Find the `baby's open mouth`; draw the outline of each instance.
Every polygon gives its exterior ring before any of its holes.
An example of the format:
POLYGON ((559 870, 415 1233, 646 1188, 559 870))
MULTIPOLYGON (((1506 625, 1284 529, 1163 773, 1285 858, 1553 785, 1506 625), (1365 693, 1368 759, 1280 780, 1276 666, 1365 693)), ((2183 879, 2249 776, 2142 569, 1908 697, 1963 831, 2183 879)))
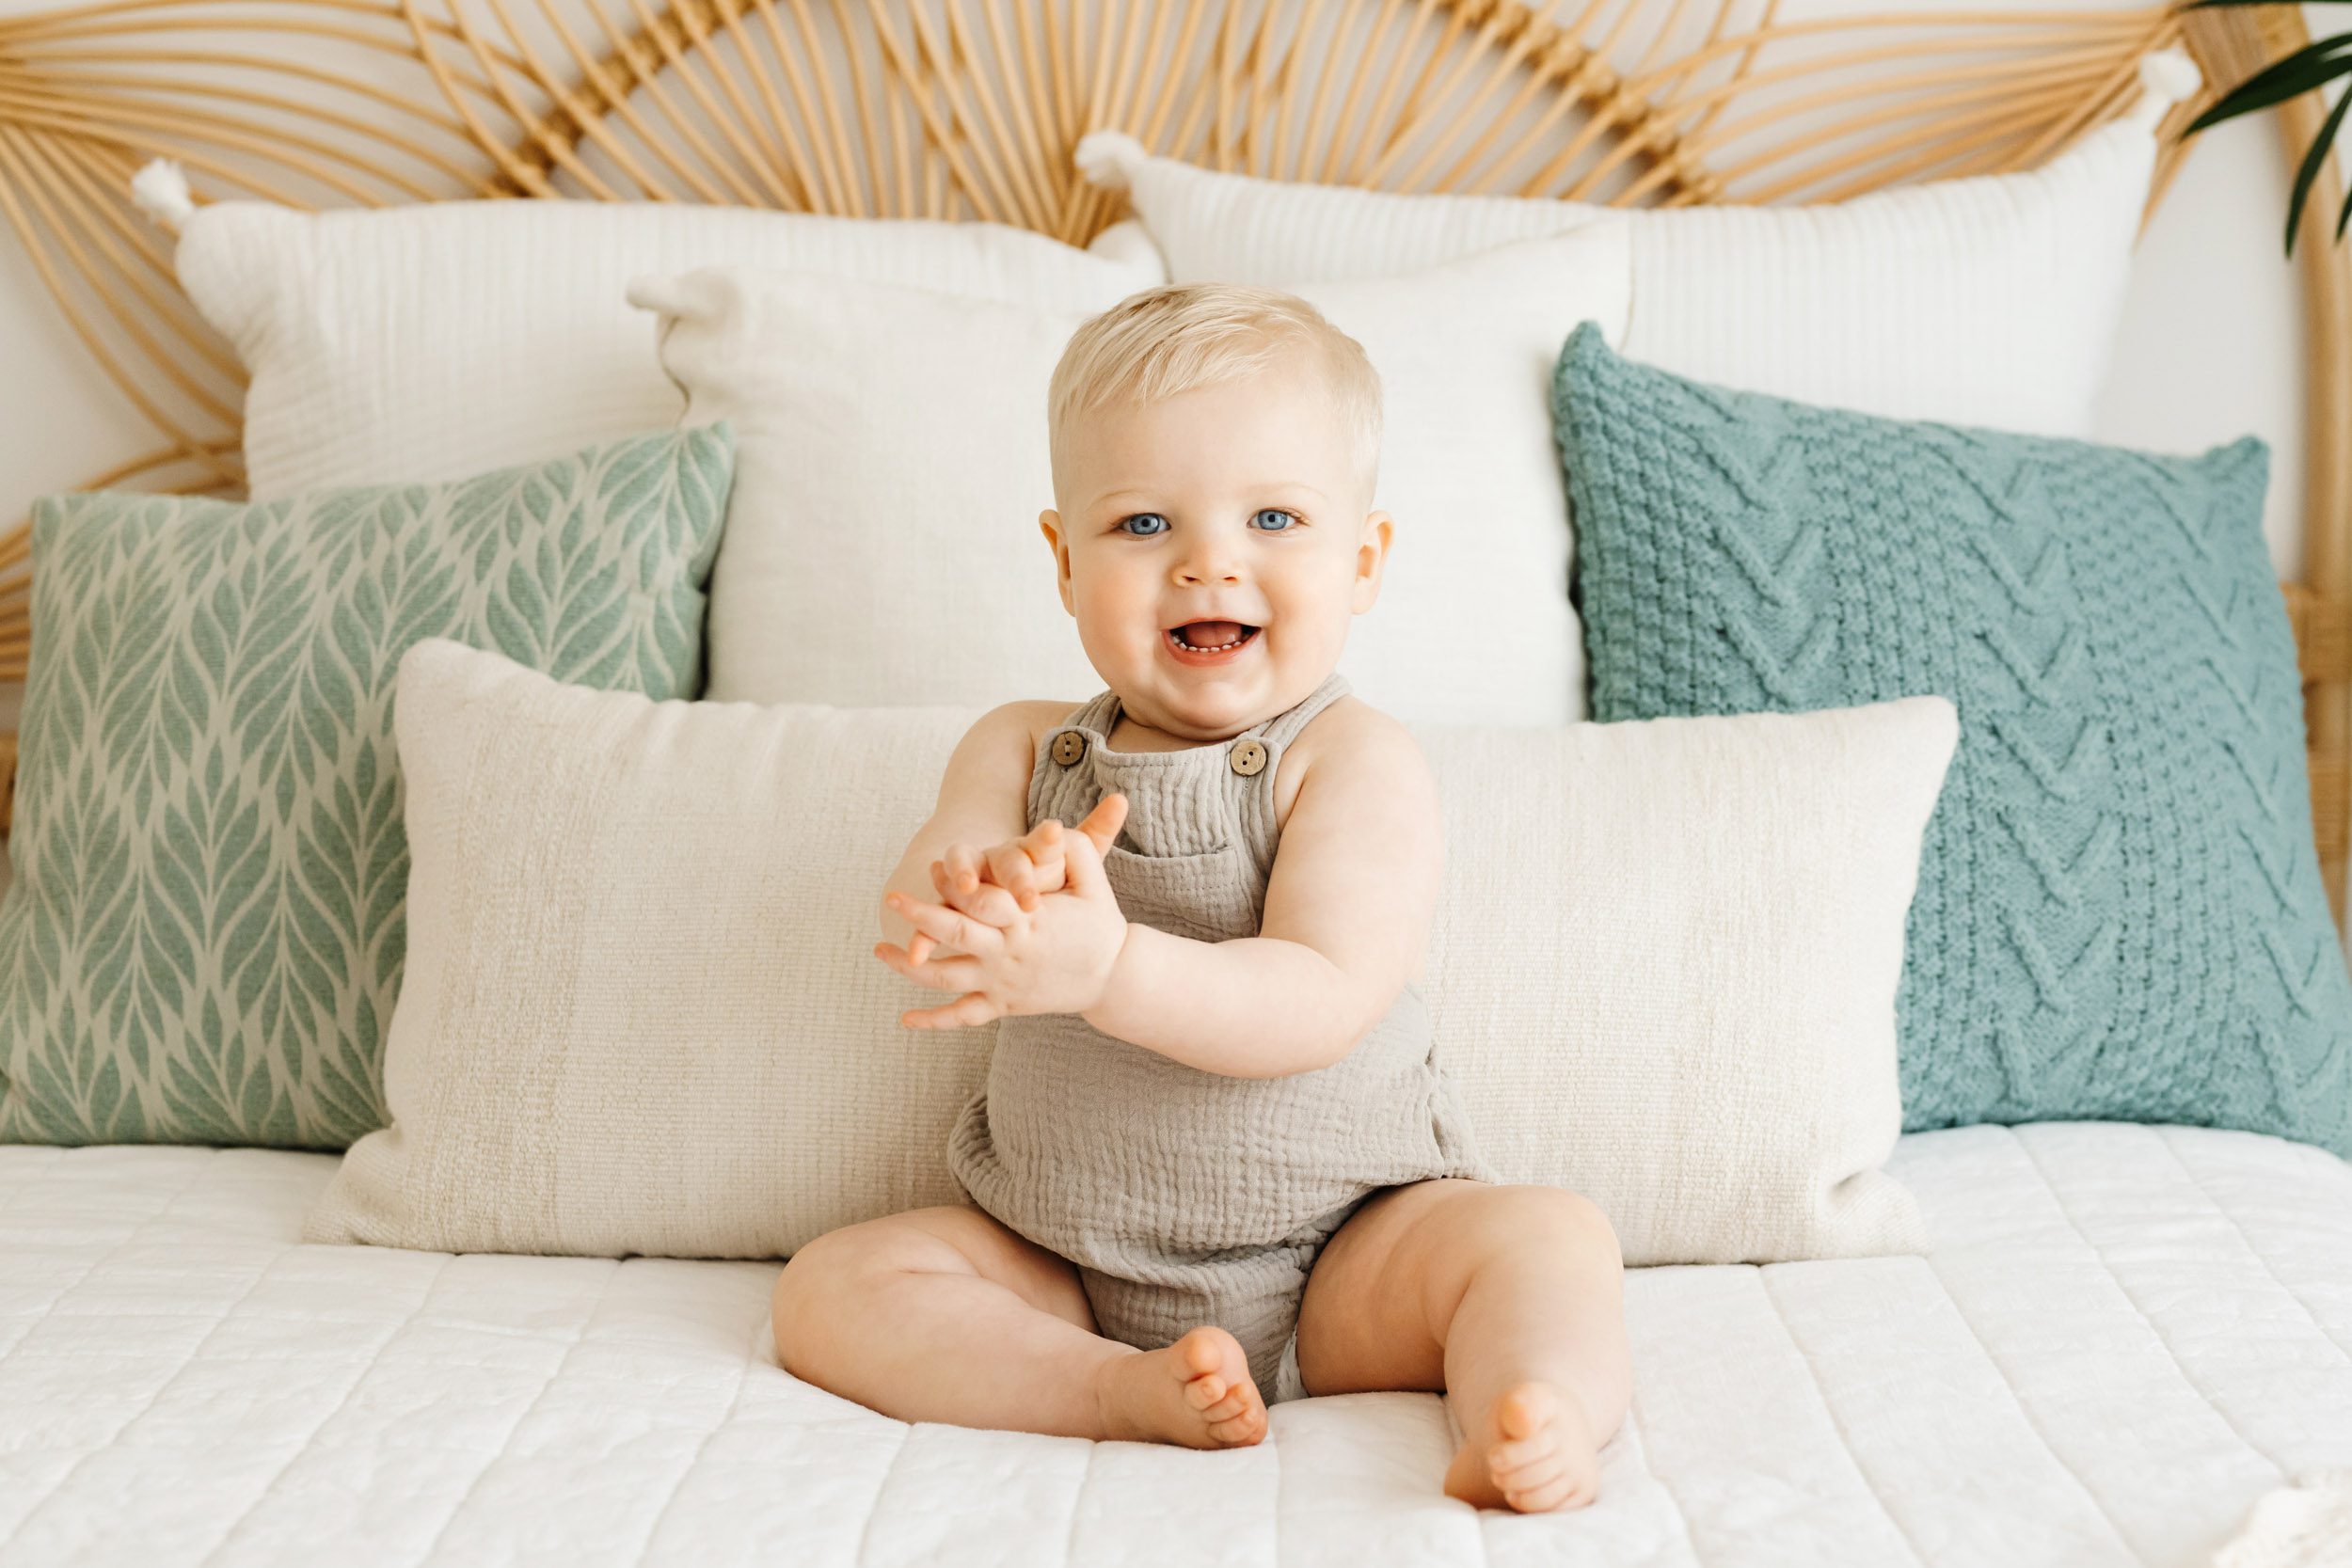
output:
POLYGON ((1165 634, 1176 647, 1187 652, 1221 654, 1236 651, 1254 638, 1261 628, 1256 626, 1231 621, 1194 621, 1171 628, 1165 634))

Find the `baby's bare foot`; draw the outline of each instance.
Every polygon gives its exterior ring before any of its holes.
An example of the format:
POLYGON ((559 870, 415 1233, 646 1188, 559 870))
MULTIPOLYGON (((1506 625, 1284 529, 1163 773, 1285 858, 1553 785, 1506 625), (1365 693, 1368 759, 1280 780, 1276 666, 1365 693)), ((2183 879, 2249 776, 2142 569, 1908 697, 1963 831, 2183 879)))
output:
POLYGON ((1597 1497, 1598 1449, 1580 1406, 1549 1383, 1529 1382, 1509 1388, 1495 1402, 1479 1430, 1470 1433, 1449 1467, 1443 1487, 1447 1495, 1483 1508, 1507 1507, 1525 1513, 1585 1507, 1597 1497))
POLYGON ((1222 1328, 1202 1325, 1167 1348, 1117 1358, 1104 1366, 1103 1402, 1105 1428, 1116 1439, 1168 1442, 1198 1449, 1252 1446, 1263 1439, 1268 1415, 1237 1340, 1222 1328))

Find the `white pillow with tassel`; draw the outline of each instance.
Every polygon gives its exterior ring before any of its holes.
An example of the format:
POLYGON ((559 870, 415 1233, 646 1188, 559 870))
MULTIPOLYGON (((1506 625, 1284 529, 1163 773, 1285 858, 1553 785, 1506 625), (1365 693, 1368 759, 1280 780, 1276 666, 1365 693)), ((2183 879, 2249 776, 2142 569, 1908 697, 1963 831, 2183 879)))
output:
POLYGON ((1221 280, 1281 287, 1387 276, 1439 264, 1493 246, 1620 216, 1630 226, 1634 309, 1621 350, 1627 356, 1715 385, 1885 416, 2087 438, 2121 316, 2165 110, 2197 89, 2200 73, 2185 55, 2169 51, 2143 60, 2138 105, 2035 171, 1899 186, 1836 205, 1779 207, 1708 206, 1629 212, 1553 199, 1379 193, 1217 173, 1151 154, 1122 132, 1093 133, 1077 149, 1080 168, 1097 186, 1122 191, 1163 252, 1173 282, 1221 280))

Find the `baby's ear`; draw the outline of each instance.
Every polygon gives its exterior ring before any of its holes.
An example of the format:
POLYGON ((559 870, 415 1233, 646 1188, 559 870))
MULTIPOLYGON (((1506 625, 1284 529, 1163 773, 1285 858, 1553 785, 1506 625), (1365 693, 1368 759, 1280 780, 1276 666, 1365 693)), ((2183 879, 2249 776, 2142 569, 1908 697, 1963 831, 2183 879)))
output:
POLYGON ((1386 558, 1393 537, 1393 519, 1388 512, 1375 510, 1366 517, 1356 558, 1356 572, 1351 599, 1352 612, 1360 614, 1370 610, 1376 600, 1383 577, 1386 558))
POLYGON ((1075 614, 1071 589, 1071 570, 1069 551, 1062 534, 1057 512, 1050 508, 1040 513, 1039 523, 1041 530, 1056 558, 1057 589, 1067 612, 1075 614))

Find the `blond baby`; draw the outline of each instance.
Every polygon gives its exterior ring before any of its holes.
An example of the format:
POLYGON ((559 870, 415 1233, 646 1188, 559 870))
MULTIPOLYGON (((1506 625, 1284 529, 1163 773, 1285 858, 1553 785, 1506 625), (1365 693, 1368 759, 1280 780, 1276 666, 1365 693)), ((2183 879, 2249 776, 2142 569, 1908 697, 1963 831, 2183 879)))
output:
POLYGON ((1041 515, 1064 604, 1105 690, 1088 702, 1013 702, 975 723, 951 756, 934 810, 886 883, 879 958, 946 999, 903 1018, 916 1028, 999 1025, 988 1084, 962 1114, 948 1154, 972 1203, 904 1213, 831 1232, 790 1259, 773 1298, 778 1354, 791 1373, 897 1418, 1213 1448, 1257 1444, 1281 1399, 1373 1390, 1443 1390, 1464 1437, 1443 1484, 1476 1505, 1545 1512, 1592 1500, 1600 1444, 1619 1426, 1629 1393, 1619 1249, 1605 1218, 1572 1193, 1493 1183, 1432 1052, 1419 978, 1442 863, 1440 815, 1426 762, 1402 725, 1352 696, 1336 668, 1353 617, 1375 608, 1395 523, 1373 506, 1380 388, 1361 348, 1300 300, 1269 291, 1191 284, 1138 293, 1078 330, 1048 395, 1056 508, 1041 515))

